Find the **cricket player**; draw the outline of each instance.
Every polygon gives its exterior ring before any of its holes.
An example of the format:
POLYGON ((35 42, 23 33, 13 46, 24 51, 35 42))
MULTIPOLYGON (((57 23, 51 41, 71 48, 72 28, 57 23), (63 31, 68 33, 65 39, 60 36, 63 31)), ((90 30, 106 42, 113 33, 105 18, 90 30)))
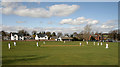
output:
POLYGON ((86 42, 87 44, 88 46, 88 41, 86 42))
POLYGON ((95 41, 94 44, 95 46, 95 41))
POLYGON ((81 47, 81 43, 80 41, 80 45, 81 47))
POLYGON ((65 41, 64 42, 65 44, 65 41))
POLYGON ((106 43, 106 48, 108 48, 108 43, 106 43))
POLYGON ((14 42, 14 46, 16 46, 16 42, 14 42))
POLYGON ((99 43, 98 41, 98 45, 99 47, 99 43))
POLYGON ((38 41, 36 44, 38 48, 38 41))
POLYGON ((102 46, 102 41, 101 44, 102 46))
POLYGON ((45 41, 42 43, 45 44, 45 41))
POLYGON ((10 49, 10 41, 8 44, 8 49, 10 49))

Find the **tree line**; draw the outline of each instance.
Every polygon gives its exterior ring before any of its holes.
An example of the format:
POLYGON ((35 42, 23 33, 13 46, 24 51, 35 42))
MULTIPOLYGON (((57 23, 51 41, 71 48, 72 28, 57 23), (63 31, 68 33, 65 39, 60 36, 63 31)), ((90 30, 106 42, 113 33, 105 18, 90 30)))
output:
MULTIPOLYGON (((64 34, 61 32, 55 33, 57 32, 48 32, 50 31, 47 32, 43 31, 38 33, 37 31, 33 30, 30 35, 30 33, 29 33, 25 30, 20 30, 19 29, 18 34, 20 34, 24 36, 33 36, 31 37, 35 38, 36 34, 45 34, 49 37, 55 36, 59 37, 66 36, 71 37, 75 40, 83 40, 83 39, 88 41, 90 36, 90 35, 94 35, 95 33, 90 30, 92 30, 91 25, 87 25, 83 28, 85 29, 79 33, 75 32, 74 32, 71 34, 66 33, 64 34)), ((108 33, 109 35, 107 36, 111 39, 118 40, 120 40, 120 33, 119 35, 118 30, 112 30, 108 33)), ((11 32, 9 33, 5 31, 1 31, 0 34, 3 36, 1 37, 8 36, 10 37, 11 32)), ((94 37, 91 37, 91 39, 94 39, 94 37)), ((98 33, 97 31, 96 33, 98 33)), ((100 34, 102 34, 101 32, 100 34)))

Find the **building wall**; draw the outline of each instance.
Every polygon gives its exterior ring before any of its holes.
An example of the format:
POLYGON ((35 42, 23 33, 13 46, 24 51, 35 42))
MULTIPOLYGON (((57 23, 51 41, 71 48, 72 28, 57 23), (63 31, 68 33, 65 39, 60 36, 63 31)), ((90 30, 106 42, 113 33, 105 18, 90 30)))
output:
POLYGON ((11 40, 18 40, 18 35, 14 35, 14 37, 11 33, 11 40))
POLYGON ((11 33, 11 40, 14 40, 14 35, 13 37, 11 33))
POLYGON ((36 35, 35 38, 35 40, 39 40, 38 35, 36 35))
POLYGON ((57 38, 61 41, 62 41, 62 38, 61 37, 57 38))
POLYGON ((24 40, 24 36, 19 36, 15 34, 14 37, 11 33, 11 40, 24 40))
POLYGON ((14 40, 14 36, 11 36, 11 40, 14 40))
POLYGON ((19 40, 24 40, 24 39, 23 35, 22 37, 19 37, 19 40))
POLYGON ((57 38, 56 37, 55 41, 62 41, 61 37, 57 38))
POLYGON ((48 36, 42 37, 39 38, 38 35, 36 35, 35 40, 48 40, 48 36))

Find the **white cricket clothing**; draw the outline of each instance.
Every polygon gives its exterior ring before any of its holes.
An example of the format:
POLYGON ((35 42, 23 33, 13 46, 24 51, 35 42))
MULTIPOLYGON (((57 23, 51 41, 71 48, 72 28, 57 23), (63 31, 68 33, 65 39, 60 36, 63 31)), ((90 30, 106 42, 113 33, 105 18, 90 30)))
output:
POLYGON ((64 42, 65 44, 65 41, 64 42))
POLYGON ((101 44, 102 46, 102 41, 101 44))
POLYGON ((94 44, 95 46, 95 41, 94 44))
POLYGON ((38 41, 36 44, 38 48, 38 41))
POLYGON ((8 49, 10 49, 10 43, 8 43, 8 49))
POLYGON ((87 44, 88 46, 88 41, 87 44))
POLYGON ((106 48, 108 48, 108 44, 106 44, 106 48))
POLYGON ((14 46, 16 46, 16 42, 14 42, 14 46))
POLYGON ((45 44, 45 42, 42 43, 45 44))
POLYGON ((80 45, 81 47, 81 43, 80 41, 80 45))
POLYGON ((98 45, 99 47, 99 42, 98 45))

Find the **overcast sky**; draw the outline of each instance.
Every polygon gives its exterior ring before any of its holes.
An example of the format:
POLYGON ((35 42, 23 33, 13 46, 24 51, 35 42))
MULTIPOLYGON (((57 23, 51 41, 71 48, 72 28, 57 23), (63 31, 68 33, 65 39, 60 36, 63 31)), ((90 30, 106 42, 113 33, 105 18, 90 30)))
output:
POLYGON ((90 24, 92 25, 92 31, 97 32, 108 32, 111 30, 117 29, 118 27, 118 20, 117 22, 118 16, 118 3, 116 2, 15 2, 17 3, 9 2, 3 2, 5 3, 1 3, 2 7, 2 12, 0 18, 2 18, 2 23, 1 25, 0 23, 0 28, 2 24, 2 28, 2 29, 9 32, 15 32, 19 30, 24 29, 30 32, 34 30, 39 31, 37 32, 43 31, 58 32, 69 33, 78 32, 78 33, 83 30, 85 25, 90 24))

